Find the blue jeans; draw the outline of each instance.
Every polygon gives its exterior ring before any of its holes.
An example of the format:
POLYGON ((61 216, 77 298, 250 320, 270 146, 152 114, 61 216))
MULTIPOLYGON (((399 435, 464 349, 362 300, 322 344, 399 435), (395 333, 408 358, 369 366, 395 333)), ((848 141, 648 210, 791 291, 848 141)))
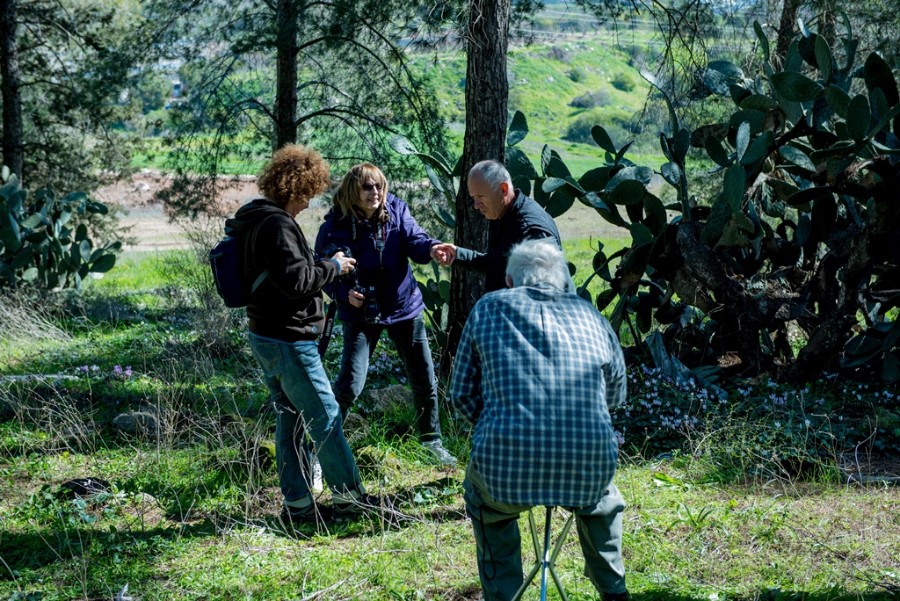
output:
MULTIPOLYGON (((507 601, 512 598, 524 581, 521 556, 521 540, 518 522, 519 514, 530 507, 498 502, 490 497, 483 479, 470 462, 464 482, 464 496, 467 512, 472 521, 476 544, 477 560, 484 601, 507 601)), ((585 563, 585 573, 600 593, 622 593, 626 591, 624 566, 622 554, 622 514, 624 502, 616 486, 611 482, 607 493, 594 505, 576 508, 565 508, 575 514, 578 535, 585 563)))
POLYGON ((335 383, 335 395, 342 414, 346 416, 364 388, 370 359, 374 352, 381 334, 385 330, 395 345, 399 355, 404 362, 411 387, 416 415, 416 428, 421 441, 425 442, 441 438, 438 404, 438 393, 433 362, 424 323, 424 318, 421 314, 412 319, 398 322, 388 325, 343 322, 343 348, 340 371, 335 383))
POLYGON ((286 342, 256 335, 250 332, 250 345, 254 356, 262 368, 266 385, 269 389, 276 415, 276 462, 282 492, 286 505, 302 505, 311 500, 310 487, 310 475, 305 446, 307 436, 314 445, 324 476, 336 498, 353 499, 364 492, 357 466, 341 427, 342 423, 339 409, 320 359, 315 341, 286 342))

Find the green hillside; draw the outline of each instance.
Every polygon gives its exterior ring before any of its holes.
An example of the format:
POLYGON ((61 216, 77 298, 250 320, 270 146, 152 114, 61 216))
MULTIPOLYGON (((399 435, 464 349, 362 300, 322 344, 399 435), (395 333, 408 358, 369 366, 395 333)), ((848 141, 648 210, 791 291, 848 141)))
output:
MULTIPOLYGON (((609 31, 573 36, 560 36, 554 40, 513 47, 509 50, 508 75, 510 85, 509 112, 522 111, 528 119, 530 133, 520 146, 535 159, 545 144, 558 151, 576 173, 595 166, 600 151, 590 138, 590 127, 600 123, 609 131, 617 144, 622 144, 635 136, 628 130, 647 98, 648 85, 632 65, 632 52, 641 59, 646 52, 639 47, 634 49, 615 46, 615 37, 609 31)), ((414 57, 415 68, 428 70, 442 107, 455 152, 460 152, 464 123, 465 83, 465 54, 457 51, 414 57)))
MULTIPOLYGON (((527 118, 530 130, 520 147, 536 162, 544 146, 548 145, 560 154, 574 173, 582 173, 596 166, 602 153, 590 136, 591 127, 601 123, 618 146, 634 139, 629 155, 630 160, 652 164, 659 162, 656 136, 664 124, 650 122, 642 112, 649 94, 649 85, 639 73, 645 65, 654 71, 658 54, 654 46, 656 33, 650 22, 622 19, 617 25, 601 24, 587 14, 566 10, 564 4, 549 2, 530 24, 517 24, 511 31, 507 70, 509 85, 509 112, 521 111, 527 118)), ((423 51, 410 48, 407 53, 412 70, 427 79, 438 100, 453 155, 461 155, 465 115, 466 52, 456 44, 443 49, 423 51)), ((171 148, 161 133, 168 130, 168 113, 160 110, 154 134, 144 139, 142 149, 135 154, 134 167, 166 169, 171 148)), ((268 154, 262 147, 256 164, 246 156, 221 156, 219 168, 229 173, 255 172, 268 154)), ((268 81, 274 86, 274 67, 267 65, 255 70, 251 82, 268 81)), ((191 143, 197 144, 206 137, 199 133, 191 143)))

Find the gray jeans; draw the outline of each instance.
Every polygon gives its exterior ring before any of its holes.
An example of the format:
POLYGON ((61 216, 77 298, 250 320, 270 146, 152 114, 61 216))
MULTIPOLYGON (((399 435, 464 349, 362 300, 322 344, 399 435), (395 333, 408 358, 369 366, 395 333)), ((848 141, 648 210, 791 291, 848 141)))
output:
MULTIPOLYGON (((519 514, 531 507, 503 503, 493 500, 488 493, 482 476, 469 464, 464 482, 464 496, 467 512, 472 521, 476 544, 478 566, 484 601, 509 601, 518 590, 524 579, 521 556, 521 538, 518 523, 519 514)), ((611 483, 605 495, 595 504, 579 508, 569 507, 564 508, 575 514, 578 534, 585 562, 585 573, 600 593, 622 593, 626 591, 624 566, 622 554, 622 512, 626 506, 615 484, 611 483)))

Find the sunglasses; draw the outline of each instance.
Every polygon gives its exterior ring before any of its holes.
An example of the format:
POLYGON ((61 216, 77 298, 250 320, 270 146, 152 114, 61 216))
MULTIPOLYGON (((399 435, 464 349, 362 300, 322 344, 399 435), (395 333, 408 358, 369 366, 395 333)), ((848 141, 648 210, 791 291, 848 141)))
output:
POLYGON ((382 184, 365 183, 361 187, 363 191, 370 192, 376 190, 380 192, 383 188, 382 184))

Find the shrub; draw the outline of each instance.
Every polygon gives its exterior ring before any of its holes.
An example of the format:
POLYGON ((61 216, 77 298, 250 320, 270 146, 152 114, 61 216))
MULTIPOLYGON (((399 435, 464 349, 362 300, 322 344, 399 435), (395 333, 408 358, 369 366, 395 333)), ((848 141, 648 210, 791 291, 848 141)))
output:
MULTIPOLYGON (((538 198, 554 216, 566 211, 575 199, 595 208, 605 220, 629 231, 631 246, 610 256, 599 250, 592 265, 592 273, 609 282, 610 288, 595 299, 601 311, 610 306, 614 328, 627 327, 660 366, 666 365, 678 377, 685 377, 691 367, 696 378, 723 368, 737 374, 779 373, 793 383, 814 380, 826 369, 860 378, 900 383, 900 325, 895 318, 900 299, 895 293, 900 252, 900 208, 895 201, 900 177, 900 94, 891 68, 876 54, 869 54, 861 68, 854 65, 855 53, 833 54, 824 38, 808 31, 792 44, 781 71, 768 62, 768 44, 758 23, 756 28, 766 60, 765 77, 748 78, 736 64, 713 60, 699 76, 704 94, 722 96, 734 103, 729 118, 688 130, 662 86, 658 89, 667 104, 671 124, 658 139, 667 162, 658 168, 636 165, 625 157, 632 144, 615 143, 610 129, 597 125, 590 129, 592 139, 605 151, 604 163, 575 179, 560 158, 548 150, 542 158, 543 175, 534 178, 538 198), (692 148, 705 151, 709 160, 718 165, 717 185, 702 189, 709 202, 698 203, 698 189, 687 163, 692 148), (677 202, 666 205, 648 186, 657 172, 677 193, 677 202), (801 333, 800 351, 790 341, 789 330, 801 333), (661 337, 655 349, 649 345, 654 337, 661 337)), ((584 139, 586 123, 569 133, 584 139)))
POLYGON ((611 80, 611 84, 617 89, 624 92, 630 92, 635 89, 636 85, 632 77, 625 73, 619 73, 611 80))
POLYGON ((617 109, 609 109, 602 112, 596 110, 588 111, 576 117, 569 125, 563 135, 563 139, 567 141, 594 144, 592 130, 601 114, 605 117, 604 121, 608 124, 608 130, 613 140, 624 140, 628 138, 631 130, 631 116, 624 112, 617 109))
POLYGON ((610 104, 611 100, 609 93, 605 90, 597 90, 597 91, 585 93, 573 99, 569 104, 570 107, 584 109, 588 109, 596 107, 603 106, 610 104))
POLYGON ((90 273, 104 273, 114 266, 122 242, 114 241, 96 247, 90 236, 89 224, 91 215, 106 215, 109 209, 102 203, 92 200, 83 192, 75 192, 58 199, 51 190, 38 190, 31 199, 14 175, 4 178, 5 183, 0 189, 0 288, 17 288, 24 285, 47 290, 58 288, 81 288, 81 282, 90 273))
POLYGON ((580 67, 576 67, 568 70, 567 76, 571 81, 577 83, 582 82, 587 78, 587 74, 584 68, 580 67))

